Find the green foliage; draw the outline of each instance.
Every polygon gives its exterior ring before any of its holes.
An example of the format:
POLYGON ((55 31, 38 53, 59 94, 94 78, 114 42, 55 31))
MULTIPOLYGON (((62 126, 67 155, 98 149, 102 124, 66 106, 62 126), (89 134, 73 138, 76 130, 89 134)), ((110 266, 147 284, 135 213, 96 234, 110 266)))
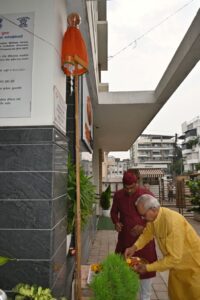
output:
POLYGON ((5 264, 10 261, 17 260, 15 258, 11 258, 0 256, 0 266, 1 266, 5 264))
POLYGON ((175 176, 181 175, 183 172, 184 166, 183 166, 182 149, 179 145, 176 144, 175 149, 175 151, 172 164, 170 166, 170 170, 169 170, 172 175, 175 176))
POLYGON ((111 194, 111 189, 110 184, 104 192, 103 191, 100 197, 100 204, 103 210, 108 210, 110 208, 111 202, 110 204, 111 194))
POLYGON ((200 140, 198 136, 197 138, 190 140, 186 143, 187 150, 188 149, 192 149, 194 145, 195 147, 198 143, 199 145, 199 140, 200 140))
MULTIPOLYGON (((83 229, 85 227, 83 226, 87 223, 88 219, 92 212, 93 205, 95 202, 95 187, 92 183, 91 181, 91 177, 86 176, 82 167, 80 167, 80 195, 81 217, 81 225, 83 229)), ((67 233, 71 233, 73 230, 75 222, 76 206, 76 174, 75 165, 73 164, 72 163, 70 158, 68 158, 68 164, 67 162, 68 171, 67 192, 68 206, 67 225, 67 233)))
POLYGON ((199 163, 195 165, 196 171, 200 170, 200 163, 199 163))
MULTIPOLYGON (((31 285, 23 283, 18 283, 12 290, 12 291, 15 295, 15 300, 26 300, 30 299, 37 300, 57 300, 54 296, 53 298, 52 291, 48 288, 44 288, 35 284, 31 285)), ((59 300, 67 300, 67 298, 65 297, 60 297, 59 300)))
POLYGON ((200 212, 200 181, 199 179, 197 180, 189 180, 187 183, 188 186, 190 190, 191 194, 191 203, 195 206, 191 210, 198 211, 200 212))
POLYGON ((183 160, 181 159, 179 159, 174 162, 173 163, 171 166, 170 173, 174 174, 176 176, 181 175, 183 172, 183 168, 184 168, 183 164, 183 160))
POLYGON ((32 286, 28 284, 22 283, 20 283, 16 285, 12 290, 16 295, 15 296, 15 300, 22 300, 26 298, 30 299, 39 300, 52 300, 56 299, 52 296, 51 290, 48 288, 42 288, 41 286, 33 285, 32 286))
POLYGON ((135 300, 139 287, 139 279, 137 274, 132 270, 130 268, 125 261, 121 255, 115 254, 110 254, 102 263, 102 270, 94 278, 91 284, 91 288, 93 292, 93 297, 89 300, 135 300))

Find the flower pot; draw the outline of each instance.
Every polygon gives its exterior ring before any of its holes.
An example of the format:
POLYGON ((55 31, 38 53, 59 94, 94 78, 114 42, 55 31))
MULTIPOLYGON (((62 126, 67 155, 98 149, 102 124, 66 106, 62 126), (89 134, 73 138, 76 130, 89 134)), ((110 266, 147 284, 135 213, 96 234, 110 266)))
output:
POLYGON ((71 242, 72 234, 71 233, 67 235, 66 242, 66 255, 68 255, 69 249, 71 242))
POLYGON ((106 210, 102 210, 102 215, 106 217, 110 217, 110 209, 106 210))

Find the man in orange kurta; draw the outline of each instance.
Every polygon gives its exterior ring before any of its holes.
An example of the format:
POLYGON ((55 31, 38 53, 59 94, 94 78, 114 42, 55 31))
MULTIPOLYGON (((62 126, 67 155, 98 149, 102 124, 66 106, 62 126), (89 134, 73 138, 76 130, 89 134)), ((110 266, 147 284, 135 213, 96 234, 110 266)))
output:
POLYGON ((155 262, 144 265, 139 265, 136 269, 139 273, 143 274, 154 271, 159 271, 161 272, 169 269, 169 274, 168 291, 170 300, 200 300, 200 238, 192 227, 183 216, 176 212, 167 208, 160 207, 159 201, 150 195, 142 195, 136 202, 137 209, 141 216, 147 220, 148 224, 143 233, 133 245, 125 250, 125 257, 129 257, 133 255, 135 251, 141 249, 155 237, 162 253, 163 253, 163 258, 155 262))

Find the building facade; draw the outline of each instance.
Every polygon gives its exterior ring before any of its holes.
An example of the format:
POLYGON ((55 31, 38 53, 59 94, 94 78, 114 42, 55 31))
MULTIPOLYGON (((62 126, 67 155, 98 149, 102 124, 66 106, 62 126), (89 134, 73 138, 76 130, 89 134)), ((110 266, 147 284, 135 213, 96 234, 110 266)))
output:
POLYGON ((170 174, 170 166, 172 165, 173 161, 175 146, 175 138, 170 135, 153 135, 141 135, 132 146, 130 149, 130 159, 132 168, 158 168, 163 169, 166 174, 170 174))
MULTIPOLYGON (((75 162, 75 95, 73 81, 66 77, 61 68, 61 54, 63 37, 67 27, 67 16, 72 12, 80 13, 81 19, 80 30, 85 41, 90 61, 88 73, 79 80, 80 92, 80 124, 83 124, 84 114, 82 108, 84 99, 91 98, 91 105, 93 109, 98 100, 98 88, 101 70, 107 70, 107 36, 106 1, 99 1, 43 0, 26 0, 0 0, 1 12, 0 44, 1 50, 0 57, 1 61, 0 72, 1 107, 0 118, 0 224, 0 256, 16 257, 17 261, 7 264, 1 268, 0 277, 0 288, 9 292, 16 284, 23 282, 51 288, 55 297, 64 296, 71 300, 71 288, 75 265, 73 257, 66 257, 67 213, 67 160, 69 153, 75 162)), ((80 154, 83 166, 90 174, 92 164, 98 151, 87 143, 86 135, 82 136, 83 126, 80 126, 80 154), (90 162, 85 165, 85 158, 90 162)), ((86 263, 92 233, 90 229, 96 226, 90 222, 83 235, 81 262, 86 263)), ((85 117, 84 126, 87 121, 85 117)))
POLYGON ((197 117, 188 122, 184 122, 182 125, 182 131, 183 135, 182 136, 183 140, 182 147, 183 163, 185 172, 190 172, 195 171, 199 168, 200 160, 200 116, 197 117))
POLYGON ((108 156, 106 160, 106 163, 104 163, 104 169, 105 169, 103 173, 104 174, 103 178, 104 180, 113 178, 115 177, 122 178, 124 172, 128 170, 130 166, 130 161, 129 159, 125 159, 121 160, 120 158, 116 158, 113 156, 108 156))

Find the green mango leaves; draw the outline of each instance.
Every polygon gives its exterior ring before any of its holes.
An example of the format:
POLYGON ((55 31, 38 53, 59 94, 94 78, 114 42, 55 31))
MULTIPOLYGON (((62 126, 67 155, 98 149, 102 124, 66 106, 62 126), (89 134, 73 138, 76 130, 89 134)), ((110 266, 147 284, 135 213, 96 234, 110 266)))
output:
POLYGON ((10 261, 17 260, 15 258, 11 258, 0 256, 0 266, 1 266, 5 264, 10 261))

